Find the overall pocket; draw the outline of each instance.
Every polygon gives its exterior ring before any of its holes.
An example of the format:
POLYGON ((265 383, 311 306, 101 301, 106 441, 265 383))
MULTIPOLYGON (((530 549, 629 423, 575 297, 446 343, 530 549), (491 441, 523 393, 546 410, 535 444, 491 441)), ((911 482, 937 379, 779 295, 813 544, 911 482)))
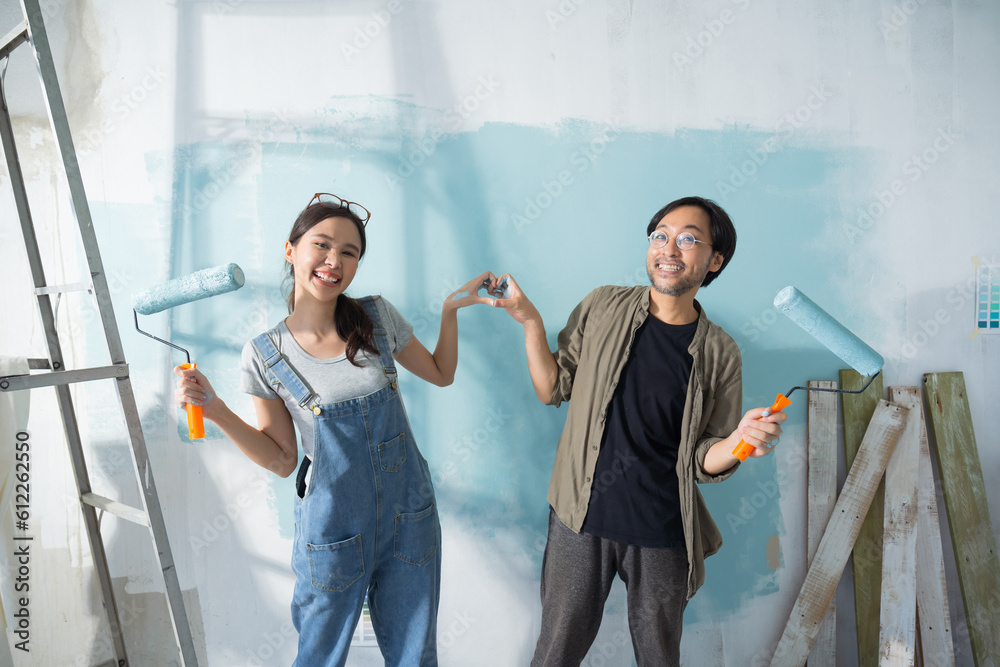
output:
POLYGON ((435 506, 433 502, 427 509, 414 513, 402 513, 397 515, 395 521, 394 553, 395 557, 405 562, 417 565, 422 565, 433 557, 437 549, 438 541, 438 524, 435 506))
POLYGON ((380 467, 382 471, 389 472, 394 472, 398 471, 406 460, 405 433, 400 433, 398 436, 378 445, 380 467))
POLYGON ((364 572, 362 544, 360 534, 346 540, 323 545, 306 544, 311 580, 314 587, 326 591, 341 592, 360 578, 364 572))

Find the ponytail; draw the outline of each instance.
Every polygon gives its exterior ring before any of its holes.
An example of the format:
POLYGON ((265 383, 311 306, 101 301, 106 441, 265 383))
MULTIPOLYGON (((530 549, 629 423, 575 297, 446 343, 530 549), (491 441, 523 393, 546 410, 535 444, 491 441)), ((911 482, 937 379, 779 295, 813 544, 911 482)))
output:
POLYGON ((375 355, 379 353, 374 341, 374 327, 371 319, 358 301, 345 295, 341 294, 338 298, 334 319, 338 335, 347 342, 346 357, 353 366, 360 366, 355 359, 359 351, 365 351, 375 355))

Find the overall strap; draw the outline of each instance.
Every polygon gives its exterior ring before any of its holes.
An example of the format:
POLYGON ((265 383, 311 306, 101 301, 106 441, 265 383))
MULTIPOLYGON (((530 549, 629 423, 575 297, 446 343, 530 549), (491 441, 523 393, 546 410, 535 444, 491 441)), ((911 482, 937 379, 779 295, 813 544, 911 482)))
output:
POLYGON ((313 406, 307 405, 316 395, 276 348, 269 335, 265 332, 253 339, 252 343, 264 361, 269 378, 282 384, 298 403, 299 407, 308 407, 315 412, 318 408, 315 401, 313 406))
POLYGON ((393 388, 396 389, 397 372, 394 365, 394 361, 389 347, 387 331, 382 325, 377 309, 375 299, 381 297, 367 296, 358 300, 364 308, 373 323, 376 344, 380 353, 380 357, 384 372, 393 388))

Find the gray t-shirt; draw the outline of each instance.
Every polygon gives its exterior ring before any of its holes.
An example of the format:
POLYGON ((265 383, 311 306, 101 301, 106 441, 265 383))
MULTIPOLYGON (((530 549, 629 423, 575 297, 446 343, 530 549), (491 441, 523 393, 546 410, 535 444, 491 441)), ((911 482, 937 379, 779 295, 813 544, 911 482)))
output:
MULTIPOLYGON (((355 359, 362 367, 353 366, 344 354, 333 358, 321 359, 308 354, 298 345, 283 320, 267 332, 278 350, 317 396, 316 403, 329 404, 370 394, 389 384, 378 356, 360 350, 355 359)), ((263 360, 253 344, 249 340, 242 350, 240 390, 251 395, 269 399, 282 398, 299 432, 303 451, 312 459, 314 450, 313 413, 309 406, 302 407, 280 383, 272 383, 268 378, 263 360)), ((391 352, 395 355, 406 346, 412 337, 413 326, 383 297, 376 297, 375 302, 382 326, 386 330, 391 352)))

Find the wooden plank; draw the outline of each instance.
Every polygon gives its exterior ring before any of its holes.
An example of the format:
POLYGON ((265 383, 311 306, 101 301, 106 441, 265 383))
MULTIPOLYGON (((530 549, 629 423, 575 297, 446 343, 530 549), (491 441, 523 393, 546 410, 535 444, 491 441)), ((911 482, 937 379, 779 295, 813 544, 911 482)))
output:
POLYGON ((861 528, 895 443, 904 426, 908 409, 879 400, 870 423, 836 504, 832 516, 808 571, 803 585, 771 661, 772 667, 801 667, 805 662, 861 528))
MULTIPOLYGON (((871 508, 861 528, 852 556, 858 660, 859 667, 876 667, 878 662, 884 503, 884 483, 880 483, 872 500, 871 508)), ((845 452, 847 469, 851 469, 856 455, 877 404, 883 396, 882 376, 880 374, 863 394, 843 394, 841 402, 843 416, 845 452)), ((844 369, 839 372, 840 387, 845 390, 861 390, 867 379, 852 369, 844 369)))
POLYGON ((969 408, 963 374, 959 372, 924 374, 925 401, 935 442, 942 487, 974 661, 976 665, 997 665, 1000 658, 1000 563, 988 507, 984 480, 969 408))
MULTIPOLYGON (((807 454, 808 470, 807 503, 807 559, 811 564, 833 512, 837 496, 837 437, 838 433, 837 414, 837 393, 815 391, 808 393, 807 422, 807 454)), ((836 667, 836 631, 835 598, 831 598, 808 659, 809 667, 836 667)), ((808 387, 836 389, 838 383, 830 381, 809 381, 808 387)))
POLYGON ((922 419, 920 387, 889 386, 888 393, 890 401, 908 409, 906 424, 887 465, 885 480, 884 534, 880 622, 879 663, 880 667, 912 667, 915 663, 917 579, 916 558, 917 520, 919 504, 918 489, 922 419))
POLYGON ((933 667, 949 667, 955 665, 955 657, 949 609, 941 532, 938 514, 937 500, 922 401, 919 405, 921 415, 920 422, 920 451, 918 528, 917 535, 917 627, 918 631, 917 654, 917 664, 933 667))

